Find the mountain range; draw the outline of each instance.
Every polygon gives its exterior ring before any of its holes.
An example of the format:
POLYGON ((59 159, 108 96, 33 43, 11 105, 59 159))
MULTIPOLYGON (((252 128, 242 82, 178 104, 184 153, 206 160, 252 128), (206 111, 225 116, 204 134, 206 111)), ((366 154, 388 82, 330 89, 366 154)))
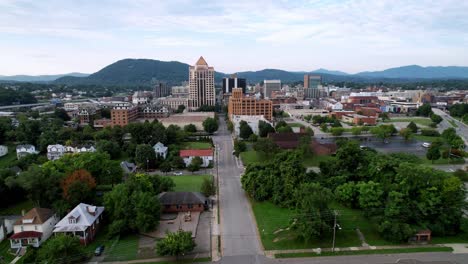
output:
MULTIPOLYGON (((92 74, 75 73, 56 75, 28 76, 23 75, 13 76, 0 76, 0 80, 4 80, 34 82, 51 82, 59 84, 110 85, 118 85, 139 86, 150 85, 153 80, 158 80, 167 82, 171 84, 179 84, 188 79, 188 64, 175 61, 163 61, 147 59, 123 59, 111 64, 92 74)), ((468 79, 468 67, 449 66, 447 67, 423 67, 416 65, 400 67, 387 69, 382 71, 367 71, 354 74, 350 74, 340 71, 321 69, 308 72, 307 71, 295 72, 276 69, 267 69, 256 71, 237 72, 238 76, 247 79, 249 83, 257 83, 267 79, 281 79, 284 83, 302 81, 305 73, 321 74, 324 82, 378 82, 382 81, 395 82, 401 81, 405 82, 438 79, 468 79)), ((219 72, 215 72, 215 81, 220 82, 223 77, 229 76, 229 74, 219 72)))

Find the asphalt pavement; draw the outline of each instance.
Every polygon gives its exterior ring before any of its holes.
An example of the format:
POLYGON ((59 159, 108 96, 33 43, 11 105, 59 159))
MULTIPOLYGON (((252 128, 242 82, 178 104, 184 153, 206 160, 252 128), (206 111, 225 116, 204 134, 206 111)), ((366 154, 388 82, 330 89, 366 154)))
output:
POLYGON ((213 136, 213 140, 218 151, 217 160, 218 158, 218 166, 220 202, 220 230, 221 238, 222 256, 231 256, 254 255, 262 254, 257 235, 257 229, 251 209, 245 193, 241 187, 240 178, 242 171, 237 162, 234 155, 232 155, 233 148, 233 144, 231 136, 227 129, 225 120, 220 118, 218 132, 213 136))
POLYGON ((456 131, 459 136, 461 136, 464 141, 466 146, 468 146, 468 126, 463 123, 452 117, 447 113, 441 110, 436 108, 432 108, 432 111, 443 118, 443 121, 438 125, 438 129, 441 134, 445 129, 453 127, 454 129, 455 128, 456 131), (449 121, 449 120, 457 125, 457 127, 454 127, 452 125, 449 121))

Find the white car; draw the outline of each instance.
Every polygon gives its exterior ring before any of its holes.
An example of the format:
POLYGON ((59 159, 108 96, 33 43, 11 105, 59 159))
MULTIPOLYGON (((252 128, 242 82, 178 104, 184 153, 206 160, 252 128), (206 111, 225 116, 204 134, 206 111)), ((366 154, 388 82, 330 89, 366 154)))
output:
POLYGON ((174 172, 173 174, 177 176, 179 176, 183 174, 182 172, 174 172))
POLYGON ((425 141, 422 145, 423 147, 428 148, 429 148, 431 144, 426 142, 425 141))

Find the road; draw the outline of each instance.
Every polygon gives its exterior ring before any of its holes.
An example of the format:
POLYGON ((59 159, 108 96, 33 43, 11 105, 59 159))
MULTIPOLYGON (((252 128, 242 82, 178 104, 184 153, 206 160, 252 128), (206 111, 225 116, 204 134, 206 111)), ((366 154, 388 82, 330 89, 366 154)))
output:
POLYGON ((436 108, 432 108, 432 111, 443 118, 443 121, 438 125, 438 129, 441 134, 445 129, 454 127, 448 122, 449 120, 455 123, 455 124, 459 127, 455 128, 458 135, 461 136, 464 141, 466 146, 468 146, 468 126, 463 123, 452 117, 447 113, 441 110, 436 108))
POLYGON ((222 256, 236 256, 255 255, 262 254, 257 235, 256 227, 249 202, 240 184, 240 176, 242 172, 236 162, 235 156, 232 155, 233 148, 233 144, 231 136, 227 129, 224 119, 220 118, 219 123, 220 125, 217 134, 213 136, 213 140, 218 150, 218 166, 220 202, 220 230, 221 236, 222 256))

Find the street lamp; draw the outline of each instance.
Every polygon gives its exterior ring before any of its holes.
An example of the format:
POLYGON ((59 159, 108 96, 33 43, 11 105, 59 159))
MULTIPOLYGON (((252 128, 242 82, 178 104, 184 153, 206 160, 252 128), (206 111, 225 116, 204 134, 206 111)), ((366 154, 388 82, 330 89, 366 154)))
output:
POLYGON ((334 210, 334 218, 333 235, 333 239, 332 252, 336 251, 335 250, 335 241, 336 233, 336 229, 337 227, 340 231, 342 229, 340 225, 338 224, 337 223, 337 212, 338 211, 334 210))

